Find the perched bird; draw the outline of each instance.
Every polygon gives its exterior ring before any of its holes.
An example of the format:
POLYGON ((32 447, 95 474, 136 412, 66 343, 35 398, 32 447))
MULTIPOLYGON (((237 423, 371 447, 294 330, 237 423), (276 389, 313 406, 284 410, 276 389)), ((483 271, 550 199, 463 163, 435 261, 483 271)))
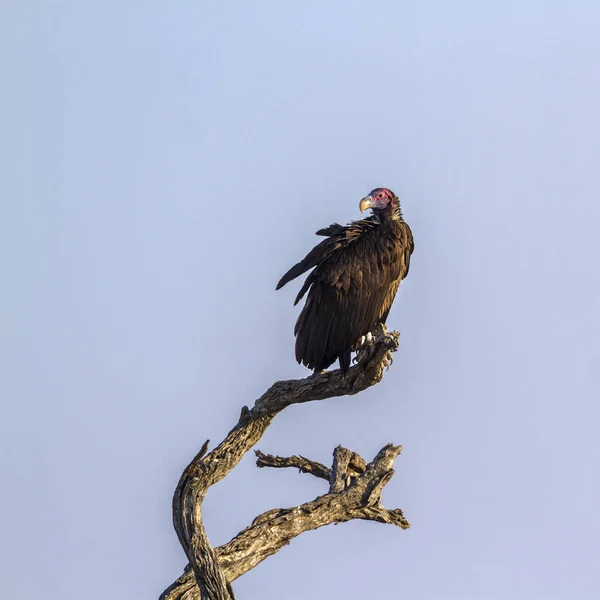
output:
POLYGON ((277 284, 277 290, 296 277, 314 268, 307 277, 293 304, 297 304, 308 291, 306 302, 297 320, 294 331, 296 337, 295 354, 297 361, 316 371, 324 370, 337 360, 344 376, 350 367, 351 353, 359 345, 362 338, 376 329, 379 324, 384 325, 401 281, 408 274, 411 254, 414 248, 412 232, 402 216, 397 196, 388 188, 377 188, 359 202, 360 212, 371 209, 374 215, 344 226, 335 223, 315 233, 326 237, 304 259, 290 269, 277 284))

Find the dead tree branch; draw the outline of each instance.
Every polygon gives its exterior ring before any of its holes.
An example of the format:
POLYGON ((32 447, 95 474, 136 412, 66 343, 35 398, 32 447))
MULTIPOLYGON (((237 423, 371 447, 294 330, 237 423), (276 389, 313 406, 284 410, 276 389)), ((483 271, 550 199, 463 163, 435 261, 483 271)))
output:
POLYGON ((227 475, 262 436, 276 415, 289 405, 359 393, 382 380, 384 370, 391 364, 391 352, 397 351, 399 334, 381 332, 367 349, 361 352, 358 364, 352 367, 344 379, 338 370, 316 374, 301 380, 276 381, 255 403, 252 409, 243 406, 238 423, 215 449, 207 454, 208 441, 185 469, 177 485, 173 499, 173 524, 189 563, 184 572, 161 596, 161 600, 234 600, 231 583, 302 533, 328 524, 360 519, 392 524, 405 529, 410 526, 400 509, 388 510, 380 504, 381 491, 394 474, 393 461, 401 450, 400 446, 386 445, 368 465, 359 455, 339 446, 335 449, 332 469, 301 456, 281 457, 266 455, 257 450, 257 466, 279 468, 292 467, 329 481, 329 491, 315 500, 293 508, 270 510, 257 517, 252 524, 223 546, 212 548, 206 534, 202 520, 202 504, 208 489, 227 475))
POLYGON ((255 454, 257 458, 256 466, 260 468, 264 467, 283 468, 291 467, 296 468, 301 472, 312 474, 317 477, 329 481, 331 476, 331 469, 320 463, 307 459, 302 456, 281 457, 263 454, 260 450, 255 450, 255 454))

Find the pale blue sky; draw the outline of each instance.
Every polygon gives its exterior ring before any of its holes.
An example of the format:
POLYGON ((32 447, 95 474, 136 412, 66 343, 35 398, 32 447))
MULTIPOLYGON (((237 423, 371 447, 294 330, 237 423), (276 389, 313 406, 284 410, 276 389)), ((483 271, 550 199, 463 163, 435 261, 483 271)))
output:
MULTIPOLYGON (((293 359, 294 284, 275 294, 275 282, 317 241, 314 230, 360 217, 357 201, 375 186, 388 186, 399 194, 416 242, 411 271, 388 320, 403 335, 395 363, 381 385, 356 397, 291 408, 277 418, 258 447, 270 453, 300 453, 326 463, 340 442, 370 458, 387 441, 405 445, 384 498, 387 507, 402 507, 414 526, 406 532, 372 523, 353 523, 306 534, 233 584, 240 600, 317 598, 436 599, 590 599, 600 597, 600 444, 600 287, 598 227, 600 223, 600 2, 588 1, 186 2, 5 0, 0 7, 2 89, 0 119, 3 291, 0 445, 0 579, 6 600, 125 600, 154 598, 179 575, 186 561, 171 526, 171 495, 181 471, 207 437, 217 443, 235 422, 242 404, 250 404, 276 379, 305 376, 293 359)), ((206 526, 214 545, 225 542, 265 509, 302 503, 325 491, 322 482, 291 472, 256 470, 249 455, 227 479, 210 491, 205 507, 206 526)))

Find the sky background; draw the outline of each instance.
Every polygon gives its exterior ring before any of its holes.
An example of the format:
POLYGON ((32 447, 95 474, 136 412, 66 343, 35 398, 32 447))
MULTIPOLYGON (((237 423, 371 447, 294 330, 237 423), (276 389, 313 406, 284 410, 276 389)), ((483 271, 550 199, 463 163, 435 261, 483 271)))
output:
MULTIPOLYGON (((308 375, 293 359, 296 282, 275 293, 278 278, 318 241, 313 232, 325 225, 359 219, 358 201, 375 186, 391 187, 399 196, 416 244, 410 270, 387 323, 402 332, 400 349, 382 384, 357 396, 290 408, 278 416, 257 447, 281 455, 298 453, 329 464, 334 446, 342 444, 370 459, 388 441, 405 446, 383 499, 387 508, 401 507, 413 525, 410 531, 359 521, 304 534, 233 584, 239 600, 320 598, 431 599, 591 599, 600 597, 600 402, 600 240, 600 2, 579 0, 254 2, 71 1, 5 0, 0 4, 0 164, 1 335, 0 408, 0 577, 5 600, 123 600, 155 598, 181 573, 186 561, 171 525, 171 496, 182 470, 207 437, 217 444, 236 422, 242 405, 253 403, 274 380, 308 375)), ((326 491, 325 482, 291 471, 257 470, 251 453, 205 500, 205 524, 214 546, 226 542, 263 510, 300 504, 326 491)))

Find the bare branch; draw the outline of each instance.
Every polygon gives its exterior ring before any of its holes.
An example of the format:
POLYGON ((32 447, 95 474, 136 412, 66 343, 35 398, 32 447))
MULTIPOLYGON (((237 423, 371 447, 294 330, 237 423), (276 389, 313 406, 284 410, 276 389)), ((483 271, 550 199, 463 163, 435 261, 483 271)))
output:
POLYGON ((251 412, 255 416, 267 414, 275 414, 290 405, 348 395, 354 395, 380 382, 391 357, 391 352, 395 352, 398 348, 399 332, 394 332, 382 333, 375 338, 373 345, 367 348, 358 364, 352 367, 344 379, 339 370, 330 371, 324 371, 301 380, 286 380, 277 382, 258 399, 251 412))
MULTIPOLYGON (((219 562, 227 579, 233 581, 279 550, 300 534, 329 524, 345 522, 356 519, 368 520, 397 526, 405 530, 411 526, 400 509, 388 510, 373 500, 373 490, 377 488, 384 477, 389 481, 393 473, 392 462, 402 449, 390 444, 383 448, 362 474, 338 491, 331 491, 313 501, 291 508, 270 510, 257 517, 251 526, 242 531, 228 543, 215 549, 219 562)), ((164 600, 197 600, 198 596, 192 573, 188 571, 165 593, 164 600)), ((334 461, 354 454, 340 446, 334 450, 334 461)))
POLYGON ((319 478, 329 481, 331 476, 331 469, 318 462, 309 460, 302 456, 282 457, 264 454, 259 450, 255 450, 255 454, 257 458, 256 466, 260 468, 266 467, 281 468, 286 468, 290 467, 299 469, 300 472, 311 474, 319 478))
POLYGON ((346 480, 348 479, 348 467, 352 456, 352 452, 340 446, 337 446, 334 451, 334 456, 331 474, 330 485, 330 492, 339 492, 343 490, 346 484, 346 480))
POLYGON ((358 455, 338 446, 331 470, 319 463, 300 457, 281 458, 257 453, 259 466, 285 467, 292 466, 330 481, 330 493, 292 509, 275 509, 257 517, 251 525, 228 543, 216 549, 211 547, 202 522, 202 503, 209 487, 224 478, 261 437, 277 413, 290 405, 358 393, 379 382, 390 363, 391 353, 397 351, 399 333, 382 331, 370 346, 361 352, 359 361, 344 378, 338 370, 314 374, 304 379, 275 382, 256 402, 252 409, 243 408, 238 423, 218 446, 206 455, 208 441, 184 471, 176 488, 173 499, 173 524, 190 564, 183 575, 160 596, 164 600, 232 600, 234 596, 230 583, 303 532, 334 522, 341 522, 358 518, 393 524, 405 528, 409 526, 399 509, 390 512, 379 505, 381 490, 393 474, 392 463, 401 449, 390 445, 385 447, 369 465, 358 455))

